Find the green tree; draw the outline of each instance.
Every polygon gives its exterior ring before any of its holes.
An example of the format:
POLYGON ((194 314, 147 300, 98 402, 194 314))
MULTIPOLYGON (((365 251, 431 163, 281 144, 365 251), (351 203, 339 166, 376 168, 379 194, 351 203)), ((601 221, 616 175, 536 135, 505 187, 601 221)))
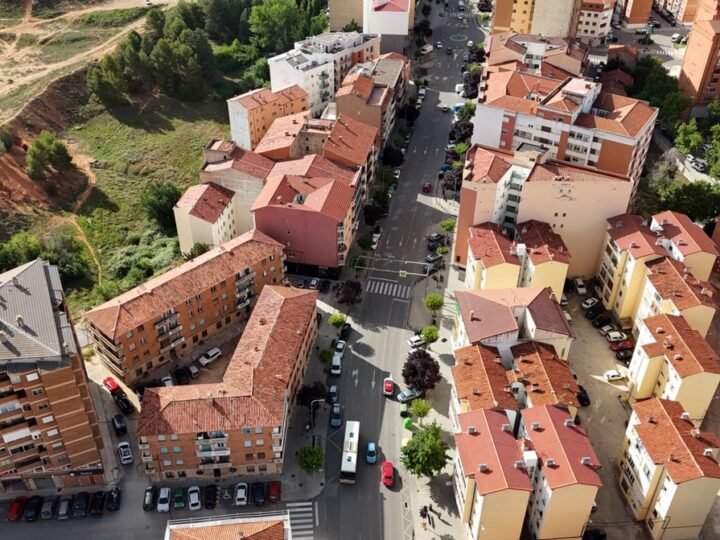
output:
POLYGON ((141 203, 145 210, 148 217, 153 220, 166 232, 173 232, 175 227, 174 213, 173 208, 181 196, 180 190, 172 184, 165 182, 150 184, 141 199, 141 203))
POLYGON ((456 144, 454 151, 459 155, 461 156, 466 154, 470 147, 469 143, 464 142, 463 142, 456 144))
POLYGON ((185 256, 185 260, 191 260, 198 256, 203 254, 210 250, 210 246, 208 244, 199 242, 194 244, 189 252, 185 256))
POLYGON ((26 154, 26 170, 30 177, 38 180, 48 168, 48 166, 52 166, 55 170, 60 171, 70 168, 72 163, 72 159, 65 145, 52 134, 47 131, 43 130, 32 142, 26 154))
POLYGON ((119 104, 125 100, 126 83, 119 63, 114 54, 108 54, 102 58, 100 62, 89 70, 88 74, 87 83, 89 91, 101 102, 109 107, 119 104))
POLYGON ((8 240, 4 242, 0 242, 0 273, 35 259, 40 256, 42 248, 38 238, 31 234, 23 231, 14 235, 8 240))
POLYGON ((12 134, 8 128, 4 126, 0 126, 0 153, 10 150, 13 144, 13 138, 12 134))
POLYGON ((413 401, 410 406, 410 411, 414 417, 420 418, 420 423, 422 426, 422 421, 429 413, 431 409, 431 405, 428 401, 424 399, 418 398, 413 401))
POLYGON ((424 299, 424 304, 426 308, 433 313, 437 312, 439 310, 443 307, 444 302, 443 297, 439 294, 428 294, 424 299))
POLYGON ((328 28, 329 23, 328 18, 323 12, 319 14, 310 18, 308 26, 310 35, 316 35, 325 32, 328 28))
POLYGON ((432 10, 431 6, 428 4, 423 4, 422 8, 421 9, 421 13, 422 13, 424 17, 428 18, 432 10))
POLYGON ((325 400, 327 395, 328 389, 324 382, 320 381, 317 381, 311 384, 303 384, 298 391, 296 398, 296 401, 298 405, 309 409, 313 401, 321 399, 325 400))
POLYGON ((668 208, 686 214, 693 222, 706 223, 720 214, 720 189, 710 182, 702 181, 689 182, 681 181, 674 181, 660 192, 663 208, 668 208))
POLYGON ((675 141, 675 147, 684 154, 696 152, 703 144, 703 138, 698 129, 697 122, 694 118, 687 123, 682 123, 677 126, 675 141))
POLYGON ((333 351, 329 349, 322 349, 319 353, 319 359, 321 363, 325 365, 329 365, 332 359, 333 353, 333 351))
POLYGON ((442 221, 441 220, 440 226, 444 231, 449 233, 450 232, 454 231, 456 224, 456 220, 451 218, 449 218, 442 221))
POLYGON ((401 455, 401 461, 406 469, 417 476, 423 476, 431 478, 440 472, 445 466, 449 459, 448 451, 449 447, 442 437, 439 425, 435 421, 431 424, 420 428, 402 450, 401 455))
POLYGON ((447 246, 441 245, 436 248, 436 253, 440 255, 445 255, 449 253, 449 249, 447 246))
POLYGON ((324 452, 318 447, 310 446, 300 447, 298 454, 298 463, 301 468, 308 473, 311 474, 315 472, 321 468, 324 462, 324 452))
POLYGON ((196 2, 191 3, 185 0, 180 0, 176 6, 174 11, 177 16, 182 19, 187 28, 192 30, 205 28, 205 12, 200 4, 196 2))
POLYGON ((421 332, 421 336, 424 342, 430 344, 436 342, 439 338, 439 333, 438 328, 434 325, 430 325, 423 328, 421 332))
POLYGON ((344 32, 362 32, 362 27, 354 18, 340 30, 344 32))
POLYGON ((339 312, 336 312, 330 315, 328 319, 328 323, 336 329, 340 329, 345 323, 346 319, 345 315, 339 312))
POLYGON ((145 19, 143 39, 143 50, 149 55, 158 41, 164 36, 164 30, 166 21, 164 12, 159 8, 153 8, 148 11, 145 19))
POLYGON ((306 20, 294 0, 265 0, 264 2, 254 5, 251 10, 249 20, 250 30, 253 35, 253 39, 260 51, 264 53, 280 53, 290 49, 294 41, 302 39, 306 34, 306 20))
POLYGON ((476 104, 470 101, 466 101, 464 105, 457 110, 456 115, 458 120, 465 121, 471 121, 474 116, 476 108, 476 104))

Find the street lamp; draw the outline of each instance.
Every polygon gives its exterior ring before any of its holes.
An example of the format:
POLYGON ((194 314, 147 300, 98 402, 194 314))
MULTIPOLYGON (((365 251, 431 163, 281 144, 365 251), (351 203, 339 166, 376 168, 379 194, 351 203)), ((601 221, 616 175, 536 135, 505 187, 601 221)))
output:
POLYGON ((311 432, 314 428, 314 421, 313 408, 316 402, 317 403, 324 403, 326 399, 315 399, 317 400, 312 400, 310 404, 310 420, 311 432))

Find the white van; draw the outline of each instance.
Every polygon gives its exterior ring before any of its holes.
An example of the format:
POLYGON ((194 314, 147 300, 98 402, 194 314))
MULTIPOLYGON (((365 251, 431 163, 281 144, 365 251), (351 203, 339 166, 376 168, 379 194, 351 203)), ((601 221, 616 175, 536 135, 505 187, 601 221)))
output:
POLYGON ((569 312, 565 310, 563 310, 563 315, 568 324, 573 324, 573 320, 569 312))
POLYGON ((418 335, 414 335, 407 342, 409 346, 413 349, 417 348, 424 347, 426 344, 422 337, 418 335))
POLYGON ((342 354, 336 353, 333 356, 330 371, 330 375, 337 376, 341 375, 342 369, 342 354))
POLYGON ((201 366, 205 367, 214 361, 222 355, 222 353, 218 347, 214 347, 201 356, 198 360, 201 366))
POLYGON ((677 33, 674 33, 671 37, 671 41, 674 43, 678 43, 680 42, 682 38, 681 34, 677 33))

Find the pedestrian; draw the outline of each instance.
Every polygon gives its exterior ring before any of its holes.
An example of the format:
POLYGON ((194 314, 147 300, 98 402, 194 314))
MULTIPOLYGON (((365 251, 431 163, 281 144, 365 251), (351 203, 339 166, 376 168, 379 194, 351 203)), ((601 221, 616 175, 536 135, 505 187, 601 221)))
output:
POLYGON ((433 512, 433 507, 431 503, 429 506, 429 511, 432 512, 433 512))

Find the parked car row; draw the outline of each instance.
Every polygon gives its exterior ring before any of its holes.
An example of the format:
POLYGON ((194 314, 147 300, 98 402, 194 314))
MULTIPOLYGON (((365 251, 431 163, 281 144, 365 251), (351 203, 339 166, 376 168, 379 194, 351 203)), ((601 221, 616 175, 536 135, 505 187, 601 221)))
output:
MULTIPOLYGON (((164 513, 173 510, 182 510, 187 508, 191 511, 196 511, 202 508, 211 509, 216 507, 219 495, 219 488, 215 483, 206 486, 174 487, 176 488, 147 486, 143 498, 143 510, 164 513)), ((266 482, 253 482, 249 488, 247 483, 237 483, 233 489, 233 505, 238 506, 247 505, 251 495, 253 502, 260 507, 266 502, 278 502, 281 497, 281 482, 277 480, 266 482)))
POLYGON ((91 494, 87 492, 79 492, 72 496, 56 497, 44 497, 37 495, 29 497, 21 496, 14 499, 6 514, 6 521, 21 521, 32 522, 39 519, 46 520, 54 519, 61 520, 72 518, 84 518, 88 515, 95 517, 101 516, 106 508, 109 511, 116 511, 120 509, 122 492, 120 488, 116 487, 107 492, 98 491, 91 494))

